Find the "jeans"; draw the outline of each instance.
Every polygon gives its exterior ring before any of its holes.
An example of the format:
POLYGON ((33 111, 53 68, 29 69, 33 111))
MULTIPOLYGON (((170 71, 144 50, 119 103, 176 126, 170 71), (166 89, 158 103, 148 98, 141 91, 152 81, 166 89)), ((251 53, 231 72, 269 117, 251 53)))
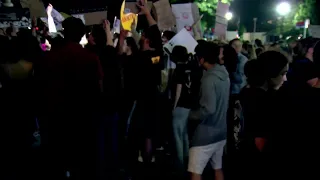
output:
POLYGON ((178 107, 174 110, 173 115, 173 122, 172 120, 173 129, 174 141, 176 149, 176 157, 177 155, 176 164, 176 168, 183 173, 185 169, 186 164, 188 164, 184 161, 187 160, 189 151, 188 127, 188 120, 190 109, 183 108, 179 107, 178 107))

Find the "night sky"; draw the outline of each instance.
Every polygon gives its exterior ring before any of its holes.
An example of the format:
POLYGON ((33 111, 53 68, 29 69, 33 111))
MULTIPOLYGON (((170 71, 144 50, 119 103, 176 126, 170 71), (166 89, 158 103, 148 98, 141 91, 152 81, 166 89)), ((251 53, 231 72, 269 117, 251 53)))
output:
MULTIPOLYGON (((267 21, 270 20, 275 19, 277 18, 277 14, 275 10, 275 8, 278 3, 284 1, 282 0, 234 0, 231 5, 230 10, 231 11, 233 12, 234 16, 233 20, 231 22, 231 27, 235 27, 234 26, 235 23, 236 25, 239 20, 239 16, 240 18, 240 23, 245 25, 245 28, 246 26, 248 32, 252 32, 253 30, 253 18, 256 17, 258 18, 257 25, 257 31, 266 31, 271 27, 268 27, 267 21)), ((287 2, 294 3, 298 3, 296 2, 300 0, 286 0, 287 2)))

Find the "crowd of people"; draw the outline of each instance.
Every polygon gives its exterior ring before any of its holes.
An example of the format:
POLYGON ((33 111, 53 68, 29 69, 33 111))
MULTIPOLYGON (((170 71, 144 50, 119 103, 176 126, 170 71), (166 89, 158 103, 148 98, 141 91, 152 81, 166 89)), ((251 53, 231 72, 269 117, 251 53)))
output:
POLYGON ((245 179, 308 178, 313 176, 314 168, 313 164, 318 162, 317 133, 317 125, 320 95, 319 39, 311 38, 292 41, 284 46, 278 42, 268 47, 257 40, 252 44, 235 39, 228 43, 199 40, 193 55, 183 46, 175 46, 170 54, 163 50, 163 44, 168 42, 176 34, 170 31, 160 32, 156 22, 142 1, 138 6, 150 25, 139 35, 134 29, 130 32, 121 30, 116 44, 109 23, 106 19, 101 25, 94 25, 88 33, 82 20, 72 17, 65 19, 62 24, 63 30, 60 34, 50 35, 46 28, 39 30, 34 21, 32 29, 21 29, 15 35, 10 28, 5 36, 1 36, 0 47, 2 54, 0 70, 1 134, 2 150, 0 158, 3 167, 0 175, 0 179, 25 179, 29 178, 50 180, 65 179, 118 179, 117 172, 124 168, 128 177, 132 177, 139 161, 144 165, 146 179, 153 163, 157 161, 154 151, 161 150, 170 155, 175 179, 184 179, 201 180, 203 173, 207 166, 214 170, 215 180, 232 179, 245 179), (35 155, 33 151, 38 129, 41 139, 39 150, 35 155), (85 34, 89 43, 83 47, 79 43, 85 34), (35 156, 40 158, 35 167, 35 156))

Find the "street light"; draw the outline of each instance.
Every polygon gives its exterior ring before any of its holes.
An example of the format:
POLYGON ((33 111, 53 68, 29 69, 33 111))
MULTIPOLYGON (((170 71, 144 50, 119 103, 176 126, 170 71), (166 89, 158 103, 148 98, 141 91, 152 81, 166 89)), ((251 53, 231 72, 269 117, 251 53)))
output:
POLYGON ((227 12, 225 15, 225 17, 228 21, 232 19, 233 15, 231 12, 227 12))
POLYGON ((281 30, 280 38, 282 38, 284 25, 285 16, 289 14, 291 10, 291 5, 287 2, 283 2, 279 4, 278 4, 276 8, 277 13, 280 15, 279 20, 281 20, 281 25, 280 29, 281 27, 280 32, 281 30))
POLYGON ((279 4, 278 4, 276 8, 277 13, 282 16, 284 16, 288 14, 291 10, 291 5, 287 2, 283 2, 279 4))

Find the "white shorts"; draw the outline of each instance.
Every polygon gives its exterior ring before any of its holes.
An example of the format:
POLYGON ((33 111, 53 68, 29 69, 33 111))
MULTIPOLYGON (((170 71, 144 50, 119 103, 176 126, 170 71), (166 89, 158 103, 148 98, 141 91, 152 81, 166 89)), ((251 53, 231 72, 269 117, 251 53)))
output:
POLYGON ((211 144, 204 146, 199 146, 190 148, 189 154, 189 158, 188 171, 192 173, 199 174, 201 175, 206 166, 210 159, 210 162, 213 169, 221 169, 222 167, 222 158, 224 150, 224 147, 226 143, 226 139, 213 144, 211 144))

